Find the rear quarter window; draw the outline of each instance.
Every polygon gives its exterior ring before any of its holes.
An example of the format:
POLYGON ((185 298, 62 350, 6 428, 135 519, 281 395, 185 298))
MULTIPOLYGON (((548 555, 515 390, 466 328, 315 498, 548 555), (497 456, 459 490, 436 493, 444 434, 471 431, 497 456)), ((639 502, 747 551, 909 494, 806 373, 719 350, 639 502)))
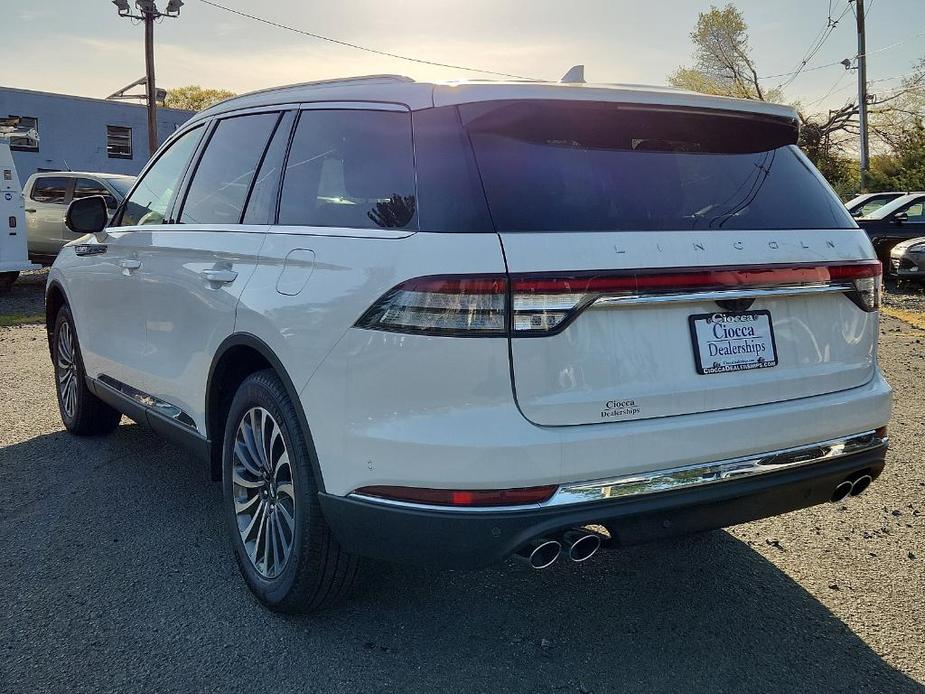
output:
POLYGON ((333 110, 305 110, 300 113, 284 172, 278 221, 282 225, 359 228, 417 228, 417 197, 415 192, 410 113, 404 111, 333 110))

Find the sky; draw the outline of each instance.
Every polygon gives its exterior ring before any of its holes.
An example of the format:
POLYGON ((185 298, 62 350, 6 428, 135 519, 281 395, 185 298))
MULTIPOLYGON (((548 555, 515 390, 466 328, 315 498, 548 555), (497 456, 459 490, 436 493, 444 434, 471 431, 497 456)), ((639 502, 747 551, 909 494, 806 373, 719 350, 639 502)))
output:
MULTIPOLYGON (((691 61, 690 31, 710 2, 695 0, 463 0, 338 0, 334 2, 306 2, 302 0, 215 0, 224 5, 294 27, 402 55, 556 81, 574 64, 585 63, 587 81, 665 84, 668 73, 691 61)), ((397 73, 423 80, 479 78, 491 76, 393 59, 313 39, 235 15, 196 0, 186 0, 178 19, 163 19, 156 27, 157 86, 169 88, 189 84, 228 89, 237 93, 284 84, 362 74, 397 73)), ((0 22, 0 85, 102 98, 144 75, 143 28, 118 15, 110 0, 47 0, 15 4, 10 1, 0 22)), ((737 0, 750 29, 752 54, 761 76, 793 71, 827 21, 830 4, 835 17, 846 7, 846 0, 737 0)), ((868 70, 872 93, 897 86, 896 76, 910 72, 916 60, 925 56, 925 0, 868 0, 868 70)), ((803 72, 785 90, 787 100, 813 104, 811 111, 824 111, 848 101, 856 87, 856 75, 837 65, 803 72)), ((807 68, 854 56, 857 52, 854 18, 849 10, 807 68)), ((764 85, 772 88, 786 78, 764 79, 764 85)))

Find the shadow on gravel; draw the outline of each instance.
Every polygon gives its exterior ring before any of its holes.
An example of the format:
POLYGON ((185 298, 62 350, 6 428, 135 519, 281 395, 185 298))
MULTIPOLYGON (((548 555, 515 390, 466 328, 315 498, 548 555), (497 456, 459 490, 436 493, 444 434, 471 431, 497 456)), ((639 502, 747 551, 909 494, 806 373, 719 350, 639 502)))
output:
POLYGON ((281 617, 258 607, 237 575, 220 523, 220 489, 206 481, 205 467, 137 426, 123 426, 115 437, 82 441, 58 432, 0 450, 5 500, 17 497, 9 489, 40 490, 10 514, 0 515, 4 551, 0 555, 0 679, 6 691, 54 691, 389 692, 921 692, 925 689, 890 666, 812 596, 749 547, 723 532, 604 554, 583 565, 561 564, 543 573, 506 565, 482 572, 443 572, 381 564, 370 566, 364 587, 345 605, 314 617, 281 617))

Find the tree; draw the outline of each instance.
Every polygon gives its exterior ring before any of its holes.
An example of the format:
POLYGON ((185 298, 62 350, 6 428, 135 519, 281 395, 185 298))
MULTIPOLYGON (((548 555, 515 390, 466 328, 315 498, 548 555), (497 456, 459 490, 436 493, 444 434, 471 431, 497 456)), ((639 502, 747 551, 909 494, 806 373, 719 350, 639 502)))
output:
POLYGON ((742 98, 775 101, 779 100, 780 94, 775 89, 768 92, 762 87, 754 62, 750 54, 748 28, 741 11, 731 4, 721 9, 711 5, 709 11, 699 13, 695 30, 690 35, 694 47, 695 67, 681 67, 668 77, 668 82, 674 86, 704 93, 742 98))
MULTIPOLYGON (((668 77, 668 82, 674 86, 710 94, 783 103, 784 97, 780 86, 770 89, 763 86, 749 49, 748 27, 741 12, 731 3, 721 9, 711 6, 709 11, 700 13, 695 30, 691 33, 696 63, 694 67, 681 67, 668 77)), ((794 104, 801 124, 800 145, 810 158, 841 194, 848 195, 857 190, 858 177, 852 154, 859 135, 859 107, 855 97, 838 108, 825 113, 811 113, 799 103, 794 104)), ((898 89, 869 97, 870 133, 872 146, 893 149, 900 140, 908 144, 910 129, 925 112, 925 61, 923 59, 898 89)))
POLYGON ((200 111, 219 101, 235 96, 233 92, 222 89, 211 89, 203 88, 198 85, 189 85, 166 90, 167 94, 164 101, 165 107, 178 109, 200 111))
POLYGON ((871 177, 871 189, 876 190, 925 190, 925 126, 917 124, 897 139, 892 152, 872 158, 871 177))

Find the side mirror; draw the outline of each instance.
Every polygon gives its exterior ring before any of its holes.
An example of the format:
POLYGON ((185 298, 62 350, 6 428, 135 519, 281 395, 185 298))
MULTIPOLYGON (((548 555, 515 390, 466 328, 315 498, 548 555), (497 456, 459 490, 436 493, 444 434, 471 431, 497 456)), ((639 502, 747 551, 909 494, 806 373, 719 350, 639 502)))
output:
POLYGON ((908 220, 908 214, 905 212, 900 212, 895 214, 892 218, 893 223, 900 225, 904 223, 908 220))
POLYGON ((68 207, 65 218, 65 223, 68 229, 79 234, 99 233, 105 229, 109 217, 109 213, 103 196, 90 196, 73 200, 68 207))

